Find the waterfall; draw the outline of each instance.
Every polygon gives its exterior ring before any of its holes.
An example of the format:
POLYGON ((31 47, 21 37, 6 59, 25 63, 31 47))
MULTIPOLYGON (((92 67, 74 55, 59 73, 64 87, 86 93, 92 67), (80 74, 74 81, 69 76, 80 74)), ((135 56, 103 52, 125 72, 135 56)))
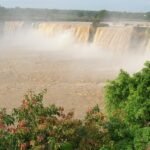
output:
POLYGON ((49 22, 31 23, 31 24, 23 22, 5 22, 4 29, 4 33, 9 33, 17 31, 24 28, 28 26, 30 29, 34 29, 40 32, 41 33, 51 37, 55 36, 54 35, 62 33, 63 35, 66 32, 70 32, 76 40, 76 41, 86 43, 88 41, 89 37, 90 23, 77 23, 55 22, 49 22))
POLYGON ((133 52, 138 51, 142 51, 149 50, 150 48, 148 45, 149 45, 150 41, 150 27, 135 27, 129 26, 131 27, 98 27, 95 35, 94 40, 93 42, 97 45, 98 45, 102 48, 108 50, 112 50, 117 52, 121 51, 122 54, 122 52, 126 52, 129 50, 133 50, 133 52))
POLYGON ((68 32, 72 33, 72 34, 77 41, 82 42, 87 42, 89 37, 90 24, 82 23, 77 24, 79 23, 40 23, 36 25, 36 27, 39 31, 44 33, 50 36, 52 36, 59 33, 64 33, 68 31, 68 32))
POLYGON ((118 51, 123 51, 127 50, 130 46, 131 36, 132 38, 133 28, 131 27, 98 27, 94 39, 94 43, 100 46, 101 48, 109 50, 118 51))
POLYGON ((6 33, 10 33, 14 32, 23 28, 24 22, 16 21, 17 22, 11 21, 13 22, 6 22, 4 23, 4 27, 3 32, 6 33))
POLYGON ((21 29, 23 29, 27 27, 35 30, 47 36, 52 37, 57 34, 63 34, 67 32, 69 32, 74 38, 77 42, 88 43, 90 38, 90 40, 93 44, 97 45, 101 48, 108 51, 110 50, 115 52, 119 52, 123 53, 128 51, 129 50, 134 52, 137 51, 150 51, 150 27, 144 27, 126 26, 115 26, 101 27, 97 27, 93 33, 94 34, 93 36, 90 32, 92 27, 91 23, 82 22, 38 22, 30 23, 18 21, 19 22, 15 22, 11 21, 13 22, 5 22, 4 25, 3 33, 11 33, 17 31, 21 31, 21 29), (92 38, 89 36, 92 35, 92 38))

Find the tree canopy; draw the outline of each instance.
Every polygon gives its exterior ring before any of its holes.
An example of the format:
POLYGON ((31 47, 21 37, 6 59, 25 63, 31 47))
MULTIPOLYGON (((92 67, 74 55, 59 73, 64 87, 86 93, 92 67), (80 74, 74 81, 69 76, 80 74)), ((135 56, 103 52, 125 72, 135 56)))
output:
POLYGON ((18 8, 20 7, 12 8, 7 8, 0 6, 0 21, 18 20, 37 21, 74 21, 93 22, 108 21, 112 21, 117 20, 115 21, 121 20, 119 21, 126 20, 132 20, 137 21, 150 20, 149 13, 137 13, 123 12, 119 12, 103 10, 97 11, 79 10, 66 10, 48 9, 44 9, 26 8, 18 8))

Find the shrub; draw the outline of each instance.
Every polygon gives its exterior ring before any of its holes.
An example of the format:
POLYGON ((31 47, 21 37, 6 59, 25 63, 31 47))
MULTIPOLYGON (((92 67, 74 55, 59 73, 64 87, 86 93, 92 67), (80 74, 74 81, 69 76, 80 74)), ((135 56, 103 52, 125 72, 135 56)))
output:
POLYGON ((11 115, 7 114, 5 109, 0 110, 0 150, 16 150, 21 149, 19 150, 33 149, 40 150, 44 149, 55 150, 72 150, 77 149, 82 150, 87 149, 85 150, 90 150, 92 149, 97 150, 104 145, 107 140, 107 130, 104 130, 103 127, 105 121, 105 117, 103 115, 99 110, 98 107, 96 107, 88 112, 86 117, 84 121, 73 118, 73 112, 65 113, 63 108, 52 105, 48 107, 44 107, 43 103, 43 94, 46 92, 44 91, 38 94, 34 94, 33 92, 29 92, 25 97, 20 107, 14 109, 11 115))

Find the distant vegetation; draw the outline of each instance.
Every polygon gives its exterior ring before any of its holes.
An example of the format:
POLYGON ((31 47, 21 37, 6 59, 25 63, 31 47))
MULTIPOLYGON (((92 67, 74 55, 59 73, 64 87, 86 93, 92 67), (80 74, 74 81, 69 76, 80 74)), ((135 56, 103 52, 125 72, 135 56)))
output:
POLYGON ((37 21, 76 21, 93 22, 102 21, 121 20, 136 20, 141 21, 146 20, 150 20, 150 12, 146 13, 138 13, 120 12, 113 12, 105 10, 97 11, 91 11, 73 10, 60 10, 40 9, 22 8, 16 7, 18 8, 8 8, 0 7, 0 21, 14 20, 18 20, 37 21))
POLYGON ((115 80, 108 83, 106 87, 106 116, 101 112, 98 106, 96 106, 92 109, 88 111, 84 119, 83 120, 75 119, 73 117, 73 112, 65 113, 64 112, 63 108, 52 105, 46 108, 43 104, 43 94, 46 92, 44 91, 38 94, 34 94, 33 92, 30 92, 25 96, 21 106, 13 110, 12 114, 7 114, 6 109, 1 109, 0 114, 0 150, 62 150, 148 150, 150 147, 150 81, 150 62, 147 62, 142 70, 132 76, 122 70, 119 75, 115 80))

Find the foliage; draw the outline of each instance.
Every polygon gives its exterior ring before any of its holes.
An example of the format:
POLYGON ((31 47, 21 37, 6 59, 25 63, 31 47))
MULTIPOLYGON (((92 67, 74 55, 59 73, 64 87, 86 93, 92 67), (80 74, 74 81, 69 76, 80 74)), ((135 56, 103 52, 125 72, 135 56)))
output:
POLYGON ((149 19, 150 21, 150 12, 148 12, 144 15, 148 21, 149 19))
POLYGON ((109 83, 106 87, 106 105, 108 114, 109 122, 109 126, 108 128, 110 132, 114 134, 110 136, 114 140, 114 144, 117 148, 116 149, 128 149, 143 150, 147 148, 150 143, 150 62, 146 62, 144 68, 139 72, 131 76, 127 73, 123 71, 122 70, 116 80, 109 82, 109 83), (118 147, 122 146, 122 148, 119 148, 118 147))
POLYGON ((101 112, 99 111, 98 107, 93 109, 88 112, 86 117, 84 121, 79 120, 77 119, 73 119, 73 112, 68 112, 70 113, 65 114, 63 108, 59 107, 59 108, 54 105, 48 107, 44 107, 43 103, 43 96, 45 91, 36 95, 32 92, 29 92, 25 97, 20 107, 14 109, 11 115, 7 114, 5 109, 0 110, 0 149, 3 150, 19 150, 17 149, 24 150, 28 149, 39 150, 43 149, 58 150, 72 150, 76 149, 83 150, 90 150, 92 149, 97 150, 101 147, 106 143, 108 134, 106 129, 105 131, 103 125, 104 127, 105 118, 101 112))
POLYGON ((20 7, 12 8, 7 8, 0 6, 0 21, 6 21, 17 20, 17 21, 21 20, 28 21, 78 21, 89 22, 93 22, 93 24, 105 20, 105 21, 124 20, 128 20, 126 21, 133 20, 133 21, 138 20, 136 21, 150 20, 149 13, 150 12, 144 13, 139 13, 121 12, 109 11, 105 10, 97 11, 79 10, 64 10, 48 9, 44 9, 26 8, 18 8, 20 7))

